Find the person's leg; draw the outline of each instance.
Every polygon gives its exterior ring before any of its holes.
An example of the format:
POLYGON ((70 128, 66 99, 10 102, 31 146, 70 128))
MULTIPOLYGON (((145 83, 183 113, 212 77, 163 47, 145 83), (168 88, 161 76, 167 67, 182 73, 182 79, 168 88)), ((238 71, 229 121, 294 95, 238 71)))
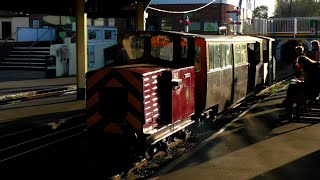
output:
POLYGON ((296 84, 289 84, 288 88, 287 89, 286 97, 285 98, 282 102, 283 103, 276 105, 281 108, 286 108, 288 104, 293 104, 293 98, 294 98, 297 86, 296 84))
POLYGON ((63 63, 63 75, 67 74, 66 73, 66 60, 64 58, 63 63))
POLYGON ((66 75, 69 75, 69 59, 66 59, 66 75))
POLYGON ((291 119, 293 115, 293 104, 296 100, 297 96, 298 95, 301 88, 300 89, 300 85, 296 84, 289 84, 287 91, 287 94, 285 99, 284 99, 282 104, 286 111, 285 114, 280 115, 280 118, 287 118, 291 119))

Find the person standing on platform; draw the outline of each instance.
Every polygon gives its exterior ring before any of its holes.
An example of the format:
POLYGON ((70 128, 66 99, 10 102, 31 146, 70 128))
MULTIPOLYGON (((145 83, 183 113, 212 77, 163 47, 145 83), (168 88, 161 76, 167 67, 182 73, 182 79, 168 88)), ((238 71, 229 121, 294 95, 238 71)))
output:
POLYGON ((320 62, 320 44, 318 40, 312 40, 311 42, 312 50, 310 55, 308 56, 309 58, 318 62, 320 62))
POLYGON ((299 66, 298 59, 300 56, 305 56, 304 49, 304 47, 302 46, 297 46, 296 45, 295 50, 297 57, 294 62, 295 76, 297 78, 301 78, 303 72, 302 67, 300 64, 299 66))
POLYGON ((318 93, 319 95, 319 90, 320 88, 317 79, 319 71, 318 64, 317 62, 311 59, 306 56, 299 56, 298 59, 298 64, 302 67, 303 71, 303 77, 299 79, 296 79, 293 83, 289 84, 287 91, 286 98, 281 102, 283 103, 279 104, 275 105, 279 108, 285 108, 287 113, 280 115, 280 118, 289 118, 293 117, 293 104, 296 103, 299 107, 303 106, 306 102, 306 101, 311 99, 314 98, 315 94, 318 93))
POLYGON ((71 38, 65 38, 65 43, 61 48, 61 60, 63 67, 63 74, 64 76, 68 76, 69 74, 69 66, 71 54, 70 48, 71 42, 71 38))

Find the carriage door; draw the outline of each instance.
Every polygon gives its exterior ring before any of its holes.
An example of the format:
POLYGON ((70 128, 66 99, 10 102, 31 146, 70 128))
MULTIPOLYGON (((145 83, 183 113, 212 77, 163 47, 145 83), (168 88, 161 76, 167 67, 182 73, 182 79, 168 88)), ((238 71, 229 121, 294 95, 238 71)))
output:
POLYGON ((260 55, 262 50, 262 45, 258 42, 254 43, 249 43, 247 46, 248 52, 248 61, 249 65, 248 70, 248 79, 247 94, 253 94, 255 91, 256 86, 259 75, 259 70, 262 65, 262 60, 260 55))
POLYGON ((173 123, 180 120, 184 119, 188 117, 194 113, 194 66, 183 68, 177 69, 172 71, 172 121, 173 123))
POLYGON ((234 49, 233 47, 234 53, 234 76, 233 80, 234 88, 234 94, 233 101, 234 103, 246 97, 247 92, 248 74, 248 68, 249 66, 248 61, 247 44, 243 43, 244 44, 234 44, 234 49))

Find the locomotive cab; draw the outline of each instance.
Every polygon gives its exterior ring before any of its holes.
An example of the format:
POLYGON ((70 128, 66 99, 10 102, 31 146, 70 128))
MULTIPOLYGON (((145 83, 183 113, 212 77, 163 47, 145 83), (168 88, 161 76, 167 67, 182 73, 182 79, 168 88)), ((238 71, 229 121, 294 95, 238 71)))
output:
POLYGON ((118 40, 118 46, 116 60, 111 66, 123 65, 134 64, 151 64, 169 68, 181 68, 191 66, 193 66, 193 61, 192 52, 190 53, 193 49, 193 43, 189 41, 193 41, 193 37, 187 35, 182 37, 172 33, 160 31, 153 31, 151 32, 138 32, 126 33, 119 35, 118 40))

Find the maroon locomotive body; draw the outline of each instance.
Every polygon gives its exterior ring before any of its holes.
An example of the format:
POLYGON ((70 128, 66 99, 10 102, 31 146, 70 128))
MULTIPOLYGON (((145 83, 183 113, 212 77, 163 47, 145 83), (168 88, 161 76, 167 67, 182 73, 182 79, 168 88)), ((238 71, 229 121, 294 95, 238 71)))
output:
POLYGON ((183 131, 192 124, 210 113, 217 114, 234 105, 254 92, 254 86, 256 86, 256 73, 250 73, 250 63, 259 64, 262 60, 259 55, 250 56, 250 53, 260 53, 262 39, 248 36, 235 36, 201 35, 187 33, 164 31, 136 32, 126 33, 118 37, 116 57, 112 58, 112 62, 106 62, 107 66, 87 74, 87 88, 86 92, 87 98, 87 125, 88 131, 100 134, 123 136, 134 136, 141 139, 149 144, 154 144, 179 131, 183 131), (257 57, 251 59, 247 57, 257 57))

